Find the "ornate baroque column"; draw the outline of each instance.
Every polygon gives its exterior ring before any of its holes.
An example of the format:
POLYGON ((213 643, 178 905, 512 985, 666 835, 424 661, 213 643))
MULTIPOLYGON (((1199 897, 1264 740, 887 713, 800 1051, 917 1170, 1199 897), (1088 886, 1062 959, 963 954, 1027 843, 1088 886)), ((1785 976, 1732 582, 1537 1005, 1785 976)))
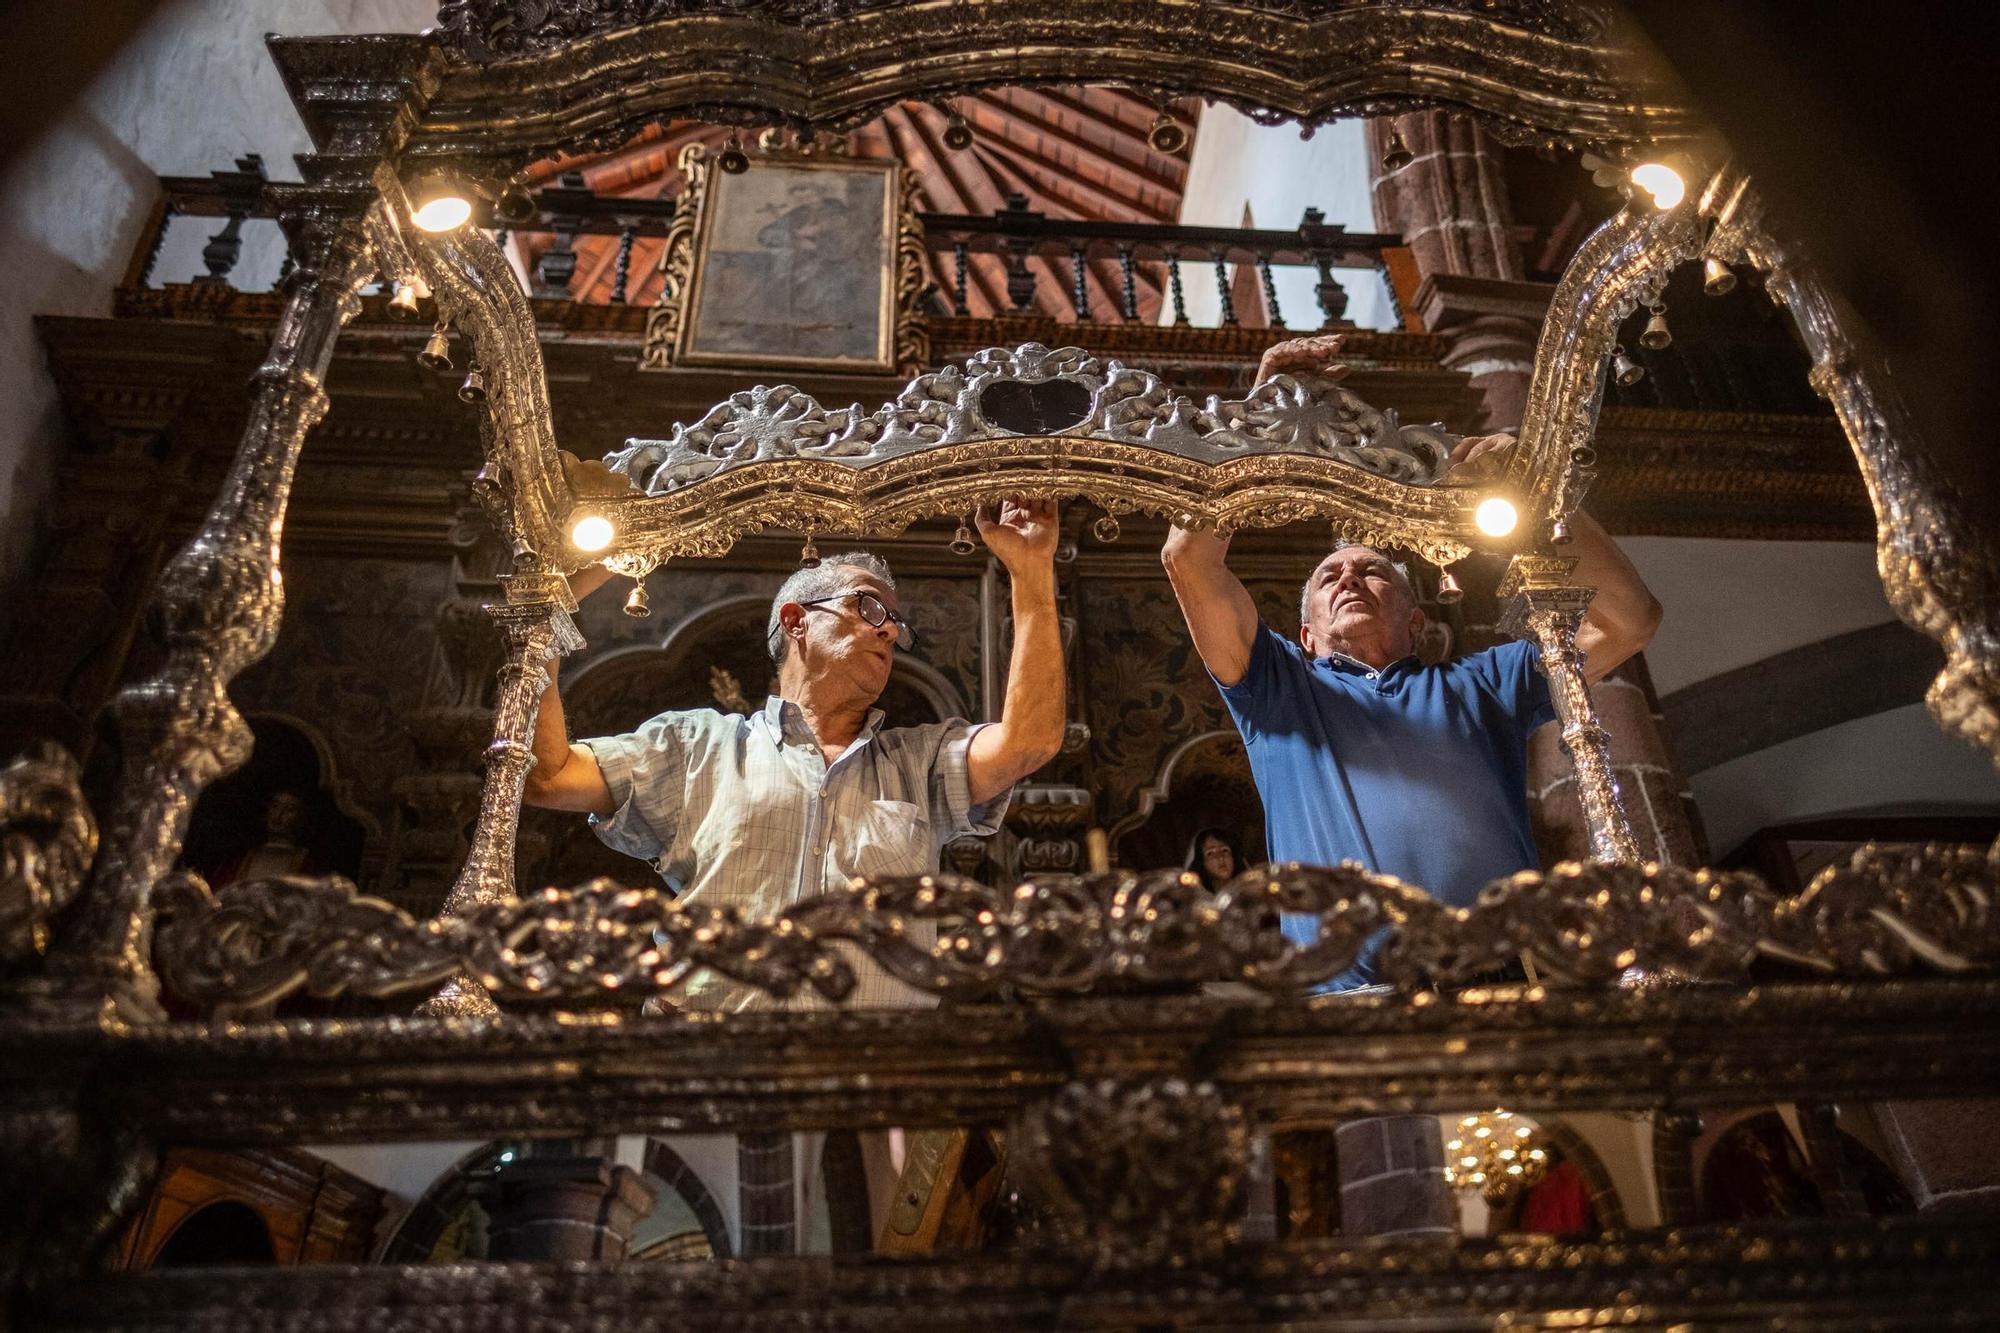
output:
POLYGON ((1512 560, 1499 592, 1504 607, 1501 629, 1517 637, 1531 637, 1539 646, 1561 730, 1561 739, 1577 774, 1577 792, 1590 833, 1592 856, 1601 860, 1635 863, 1643 860, 1623 805, 1612 763, 1610 739, 1597 717, 1576 646, 1576 635, 1595 590, 1567 582, 1576 564, 1574 558, 1521 555, 1512 560))
POLYGON ((269 354, 251 382, 248 422, 230 474, 196 535, 166 567, 152 601, 167 647, 166 662, 151 678, 124 688, 113 705, 126 742, 126 760, 93 876, 51 960, 51 976, 62 995, 82 1001, 109 994, 134 1016, 157 1017, 157 985, 147 956, 153 887, 178 856, 194 802, 209 783, 246 762, 252 742, 249 728, 228 697, 228 685, 243 669, 263 657, 275 641, 283 606, 280 543, 294 472, 306 434, 328 409, 323 381, 340 328, 358 309, 358 292, 375 275, 376 258, 360 215, 368 203, 350 191, 313 191, 299 193, 290 221, 299 263, 285 283, 287 298, 269 354))
MULTIPOLYGON (((492 741, 486 753, 486 773, 478 820, 465 866, 445 899, 441 916, 462 916, 481 905, 514 896, 516 839, 526 779, 534 761, 532 742, 541 698, 551 680, 552 660, 582 647, 583 641, 570 616, 577 606, 562 575, 536 572, 502 578, 508 601, 486 608, 505 634, 507 648, 495 701, 492 741)), ((495 1004, 473 980, 460 975, 421 1008, 427 1015, 470 1017, 497 1013, 495 1004)))

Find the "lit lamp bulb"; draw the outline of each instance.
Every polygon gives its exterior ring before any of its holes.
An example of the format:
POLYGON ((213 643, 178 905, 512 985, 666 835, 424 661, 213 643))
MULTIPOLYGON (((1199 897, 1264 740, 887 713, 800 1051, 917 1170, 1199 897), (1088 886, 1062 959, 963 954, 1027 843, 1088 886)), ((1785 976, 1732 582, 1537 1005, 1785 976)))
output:
POLYGON ((472 215, 472 203, 465 195, 449 185, 437 184, 427 189, 420 197, 420 201, 412 214, 412 220, 417 227, 427 232, 438 233, 451 231, 465 224, 472 215))
POLYGON ((1672 209, 1681 203, 1685 196, 1686 186, 1678 172, 1663 163, 1644 163, 1634 168, 1630 174, 1631 182, 1650 193, 1656 207, 1663 210, 1672 209))
POLYGON ((600 515, 592 514, 579 518, 573 525, 570 532, 570 539, 573 546, 580 551, 592 553, 604 550, 612 543, 616 530, 610 520, 600 515))
POLYGON ((1513 503, 1503 497, 1491 496, 1480 502, 1475 511, 1474 518, 1475 524, 1481 533, 1491 537, 1504 537, 1514 530, 1518 521, 1518 512, 1513 503))

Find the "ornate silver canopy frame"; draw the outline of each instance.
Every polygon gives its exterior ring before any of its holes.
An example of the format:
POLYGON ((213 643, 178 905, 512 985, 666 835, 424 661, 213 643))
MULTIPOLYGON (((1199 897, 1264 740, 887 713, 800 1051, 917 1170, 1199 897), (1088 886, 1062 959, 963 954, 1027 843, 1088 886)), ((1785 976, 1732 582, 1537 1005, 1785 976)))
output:
MULTIPOLYGON (((1004 1, 979 7, 812 5, 814 24, 783 2, 736 7, 719 23, 676 3, 634 28, 630 6, 557 4, 539 26, 510 30, 520 56, 484 46, 502 6, 447 5, 443 38, 281 39, 273 45, 320 149, 288 209, 301 261, 230 488, 161 583, 175 647, 165 670, 120 699, 137 744, 68 944, 52 951, 49 971, 108 983, 144 1012, 151 979, 144 949, 152 888, 176 855, 187 810, 208 781, 242 762, 241 728, 225 698, 229 679, 268 648, 280 596, 272 576, 291 466, 325 399, 316 381, 353 293, 376 270, 421 273, 488 369, 487 465, 480 484, 518 557, 503 621, 512 645, 498 710, 488 797, 454 910, 506 897, 520 776, 547 655, 576 643, 560 573, 585 563, 565 534, 580 506, 601 505, 626 534, 613 562, 633 572, 676 554, 717 551, 752 527, 890 529, 1012 490, 1086 495, 1104 505, 1236 526, 1323 515, 1355 533, 1449 560, 1476 542, 1466 512, 1480 489, 1436 483, 1437 438, 1340 395, 1316 396, 1280 379, 1238 402, 1181 401, 1144 375, 1070 350, 1006 349, 920 378, 880 412, 825 408, 782 386, 743 393, 667 440, 635 443, 608 467, 567 459, 556 446, 531 310, 497 248, 476 230, 433 238, 409 229, 402 179, 427 164, 502 168, 535 153, 615 139, 663 113, 840 125, 893 100, 1021 80, 1119 79, 1160 93, 1215 95, 1305 120, 1439 102, 1462 106, 1506 135, 1623 151, 1684 141, 1697 127, 1594 5, 1551 3, 1501 17, 1451 6, 1344 8, 1307 18, 1256 3, 1214 6, 1200 34, 1086 6, 1004 1), (988 394, 1009 384, 1063 426, 1008 430, 988 394), (1053 384, 1082 390, 1083 405, 1031 401, 1053 384), (1032 50, 1001 39, 1033 28, 1032 50)), ((1874 371, 1845 339, 1837 305, 1761 231, 1749 186, 1725 170, 1674 211, 1627 210, 1589 239, 1559 286, 1540 345, 1522 442, 1496 479, 1524 514, 1519 540, 1531 551, 1582 496, 1605 359, 1617 322, 1679 262, 1703 252, 1771 267, 1773 294, 1794 308, 1816 352, 1815 383, 1838 404, 1880 513, 1884 576, 1899 612, 1946 643, 1951 659, 1930 700, 1942 720, 1994 749, 2000 606, 1990 545, 1935 482, 1874 371)), ((1600 857, 1633 857, 1587 696, 1575 680, 1557 690, 1600 857)), ((1540 556, 1515 568, 1516 620, 1559 669, 1584 604, 1559 563, 1540 556)))
MULTIPOLYGON (((1450 914, 1413 889, 1343 872, 1262 872, 1205 901, 1180 880, 1040 883, 1005 894, 946 879, 871 885, 861 901, 800 903, 788 922, 726 922, 713 938, 654 894, 511 895, 511 849, 536 701, 555 655, 576 643, 562 571, 583 560, 562 541, 579 503, 610 503, 627 531, 629 563, 722 546, 753 524, 909 522, 920 510, 862 479, 910 474, 938 513, 1011 484, 1239 524, 1310 515, 1385 525, 1438 556, 1468 544, 1457 492, 1424 471, 1431 445, 1342 401, 1267 385, 1244 402, 1178 406, 1142 378, 1062 350, 1006 349, 871 416, 755 392, 666 441, 634 446, 616 473, 560 455, 527 302, 489 241, 409 232, 401 172, 428 163, 508 171, 545 152, 620 141, 647 120, 674 115, 840 126, 890 103, 1011 82, 1122 81, 1158 95, 1211 95, 1305 122, 1433 104, 1463 106, 1507 137, 1619 150, 1680 141, 1694 124, 1593 5, 1557 0, 1320 6, 1243 0, 1186 11, 1102 1, 568 0, 530 6, 453 0, 436 38, 309 39, 275 44, 318 149, 283 200, 299 262, 229 481, 154 598, 168 640, 165 664, 119 698, 127 761, 98 853, 72 771, 51 757, 0 774, 9 1082, 0 1177, 23 1205, 0 1231, 0 1282, 23 1263, 57 1289, 142 1190, 158 1139, 342 1140, 634 1126, 716 1129, 1017 1121, 1017 1140, 1071 1187, 1089 1177, 1062 1142, 1151 1144, 1128 1126, 1186 1125, 1152 1182, 1082 1194, 1112 1262, 1158 1263, 1162 1217, 1177 1261, 1219 1254, 1248 1110, 1290 1105, 1329 1116, 1480 1104, 1667 1107, 1775 1096, 1979 1095, 1993 1090, 1990 982, 1538 995, 1219 1010, 1207 999, 927 1014, 744 1015, 732 1024, 517 1018, 490 1027, 398 1021, 211 1028, 157 1021, 149 934, 195 798, 249 749, 230 681, 271 648, 282 603, 277 545, 299 449, 320 414, 332 342, 375 272, 420 270, 489 370, 486 491, 519 559, 498 618, 509 643, 478 835, 444 922, 412 923, 332 882, 176 885, 160 945, 182 985, 219 1005, 251 1004, 291 987, 389 991, 457 978, 438 1010, 490 1013, 482 986, 598 999, 697 961, 837 990, 826 941, 877 938, 882 910, 990 909, 991 977, 902 951, 903 970, 941 991, 994 979, 1067 985, 1100 974, 1182 979, 1213 963, 1286 991, 1340 966, 1357 937, 1383 922, 1399 930, 1398 977, 1453 976, 1523 946, 1594 982, 1633 962, 1737 976, 1752 952, 1847 976, 1993 966, 1993 864, 1978 857, 1871 855, 1822 879, 1796 907, 1728 878, 1623 864, 1570 867, 1496 887, 1472 913, 1450 914), (1079 384, 1091 425, 993 434, 987 385, 1079 384), (1325 949, 1282 953, 1262 921, 1272 896, 1322 915, 1325 949), (707 517, 688 507, 797 473, 792 510, 707 517), (800 413, 861 453, 812 457, 785 413, 800 413), (1271 439, 1266 427, 1345 412, 1354 426, 1271 439), (786 460, 731 451, 780 437, 801 447, 786 460), (1671 899, 1699 915, 1680 931, 1656 909, 1671 899), (574 951, 535 949, 575 924, 574 951), (1213 1083, 1161 1076, 1199 1061, 1213 1083)), ((1702 253, 1761 266, 1799 322, 1876 501, 1884 581, 1899 612, 1946 644, 1950 662, 1930 696, 1940 720, 2000 752, 2000 564, 1932 471, 1835 300, 1762 229, 1748 185, 1724 168, 1678 210, 1624 213, 1588 241, 1551 304, 1521 443, 1506 471, 1532 546, 1580 500, 1611 329, 1677 263, 1702 253)), ((1904 1279, 1910 1308, 1941 1319, 1990 1294, 1990 1234, 1813 1242, 1670 1237, 1656 1246, 1536 1247, 1519 1270, 1613 1280, 1540 1292, 1534 1309, 1670 1311, 1692 1262, 1713 1290, 1779 1292, 1849 1286, 1857 1253, 1904 1279), (1962 1259, 1947 1297, 1922 1289, 1948 1245, 1962 1259)), ((376 1293, 328 1308, 337 1327, 373 1327, 416 1294, 533 1304, 554 1271, 383 1270, 198 1286, 275 1307, 315 1282, 376 1293)), ((1410 1262, 1393 1247, 1355 1258, 1260 1259, 1234 1270, 1246 1292, 1295 1267, 1304 1304, 1272 1307, 1271 1318, 1330 1312, 1330 1303, 1410 1262)), ((1530 549, 1511 575, 1517 618, 1555 664, 1584 607, 1560 559, 1530 549)), ((1605 860, 1629 854, 1585 696, 1567 672, 1558 693, 1605 860)), ((1528 1304, 1517 1285, 1465 1292, 1477 1266, 1444 1252, 1415 1279, 1496 1316, 1528 1304)), ((668 1295, 770 1302, 774 1283, 720 1268, 668 1295)), ((1105 1323, 1200 1290, 1209 1273, 1162 1284, 1148 1268, 1105 1323)), ((142 1278, 123 1289, 128 1311, 172 1306, 172 1288, 142 1278)), ((943 1266, 925 1281, 987 1295, 992 1274, 943 1266)), ((824 1269, 791 1283, 824 1315, 824 1269)), ((1741 1295, 1685 1301, 1696 1320, 1741 1295)), ((854 1292, 862 1269, 834 1267, 834 1290, 854 1292)), ((1207 1304, 1221 1323, 1262 1307, 1207 1304)))

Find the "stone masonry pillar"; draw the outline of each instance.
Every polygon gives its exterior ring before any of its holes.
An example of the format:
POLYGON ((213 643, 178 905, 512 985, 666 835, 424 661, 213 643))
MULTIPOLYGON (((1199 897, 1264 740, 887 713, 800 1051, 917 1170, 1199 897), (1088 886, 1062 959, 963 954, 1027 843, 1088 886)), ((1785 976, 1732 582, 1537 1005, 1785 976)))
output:
POLYGON ((1353 1236, 1453 1239, 1458 1233, 1458 1208, 1445 1178, 1441 1127, 1433 1115, 1395 1115, 1361 1119, 1338 1125, 1335 1130, 1342 1232, 1353 1236))
POLYGON ((653 1209, 656 1191, 631 1169, 597 1156, 548 1155, 524 1157, 503 1166, 481 1192, 490 1219, 488 1257, 492 1259, 549 1262, 591 1260, 615 1262, 625 1259, 635 1225, 653 1209))
POLYGON ((1375 163, 1374 202, 1378 226, 1400 232, 1411 252, 1421 279, 1414 306, 1426 327, 1450 340, 1444 365, 1467 374, 1486 402, 1481 426, 1487 430, 1515 429, 1520 423, 1532 374, 1534 350, 1553 286, 1525 281, 1521 255, 1514 237, 1500 150, 1476 124, 1434 110, 1371 121, 1370 146, 1375 163), (1392 171, 1379 165, 1394 135, 1398 133, 1413 159, 1392 171))
MULTIPOLYGON (((1665 741, 1664 728, 1641 657, 1634 659, 1591 688, 1591 700, 1610 739, 1612 767, 1642 859, 1693 868, 1706 860, 1705 849, 1691 816, 1692 798, 1665 741)), ((1528 772, 1530 808, 1538 850, 1545 864, 1591 856, 1591 840, 1578 795, 1576 775, 1554 725, 1541 728, 1530 737, 1528 772)))

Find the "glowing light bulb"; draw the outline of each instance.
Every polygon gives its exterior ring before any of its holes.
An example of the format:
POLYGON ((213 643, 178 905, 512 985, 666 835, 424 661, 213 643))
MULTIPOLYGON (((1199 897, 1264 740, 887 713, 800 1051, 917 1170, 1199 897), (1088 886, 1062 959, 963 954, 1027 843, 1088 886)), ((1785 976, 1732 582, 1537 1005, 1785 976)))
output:
POLYGON ((1631 181, 1650 194, 1656 207, 1664 210, 1674 208, 1682 202, 1686 193, 1686 185, 1679 173, 1663 163, 1649 162, 1635 167, 1630 174, 1631 181))
POLYGON ((1498 496, 1491 496, 1480 502, 1475 511, 1474 520, 1479 531, 1491 537, 1502 537, 1512 532, 1518 523, 1518 510, 1509 500, 1498 496))
POLYGON ((579 519, 573 524, 570 534, 571 543, 580 551, 589 552, 601 551, 610 545, 615 535, 615 529, 610 520, 600 515, 590 514, 579 519))
POLYGON ((469 220, 472 212, 471 202, 463 196, 453 193, 440 193, 427 199, 413 212, 412 219, 416 226, 427 232, 438 233, 454 230, 469 220))

